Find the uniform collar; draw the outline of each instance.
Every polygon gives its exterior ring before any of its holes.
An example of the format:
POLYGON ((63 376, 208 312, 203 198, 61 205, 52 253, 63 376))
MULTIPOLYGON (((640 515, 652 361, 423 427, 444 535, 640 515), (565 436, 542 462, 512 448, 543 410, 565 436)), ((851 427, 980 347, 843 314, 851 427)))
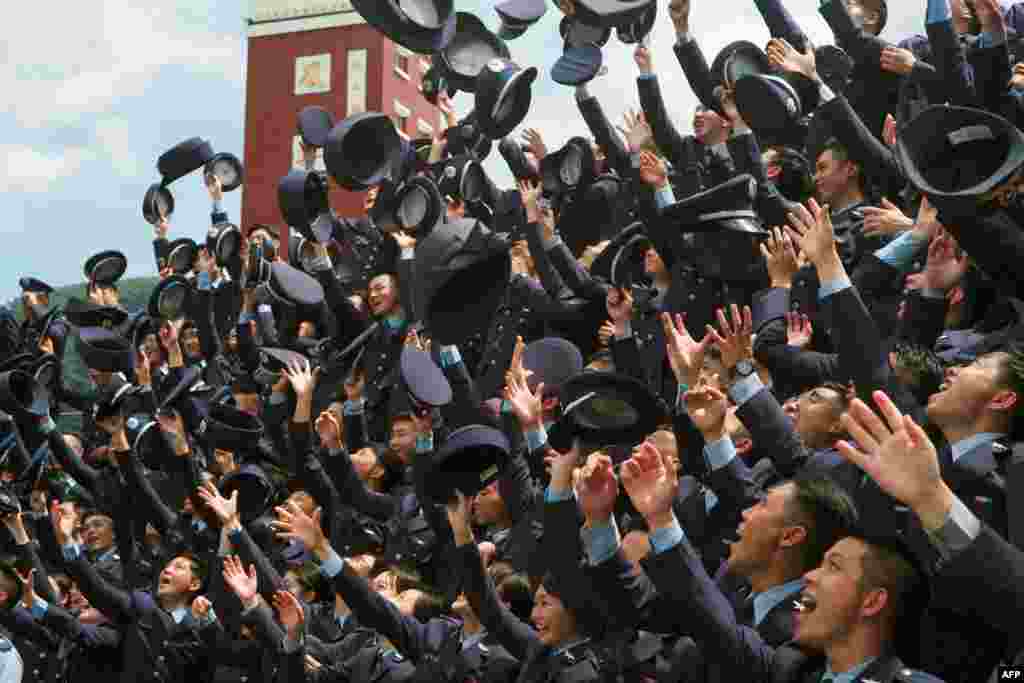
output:
POLYGON ((999 433, 982 432, 967 437, 951 445, 951 454, 952 460, 955 464, 962 457, 976 448, 993 442, 1008 435, 999 433))
POLYGON ((832 672, 830 665, 826 665, 826 670, 821 680, 824 683, 830 681, 833 683, 854 683, 858 678, 862 674, 874 663, 877 657, 871 657, 854 667, 843 673, 836 673, 832 672))
POLYGON ((576 647, 590 642, 590 638, 585 638, 573 641, 552 651, 552 655, 559 656, 576 647))
POLYGON ((188 614, 188 609, 184 607, 178 607, 168 612, 176 624, 181 624, 184 620, 188 614))
POLYGON ((754 622, 755 626, 760 625, 769 612, 788 597, 803 589, 805 582, 803 578, 798 578, 758 593, 753 594, 754 622))
POLYGON ((94 561, 95 563, 103 562, 111 560, 119 560, 117 553, 117 546, 112 546, 107 550, 102 552, 97 555, 94 561))

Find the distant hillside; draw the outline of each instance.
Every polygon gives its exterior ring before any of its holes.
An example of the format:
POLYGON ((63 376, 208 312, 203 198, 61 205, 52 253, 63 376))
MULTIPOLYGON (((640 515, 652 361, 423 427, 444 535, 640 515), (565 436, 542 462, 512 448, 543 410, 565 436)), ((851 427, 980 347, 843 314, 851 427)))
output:
MULTIPOLYGON (((131 313, 147 306, 150 294, 159 280, 154 277, 146 278, 126 278, 118 282, 122 305, 131 313)), ((64 374, 66 383, 71 387, 82 388, 88 384, 87 373, 77 351, 77 337, 72 336, 67 345, 64 361, 64 374)), ((71 285, 56 288, 51 297, 51 305, 64 306, 71 297, 86 300, 86 283, 71 285)), ((19 298, 8 303, 20 321, 23 317, 19 298)))

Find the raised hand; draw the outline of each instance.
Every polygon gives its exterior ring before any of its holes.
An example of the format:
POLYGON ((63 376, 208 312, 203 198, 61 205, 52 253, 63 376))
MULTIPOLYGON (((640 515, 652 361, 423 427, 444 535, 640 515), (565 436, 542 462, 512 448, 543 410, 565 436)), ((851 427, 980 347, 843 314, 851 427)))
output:
POLYGON ((50 515, 57 543, 61 546, 67 545, 74 541, 75 519, 75 513, 68 507, 61 504, 56 500, 51 501, 50 515))
POLYGON ((815 199, 810 199, 807 207, 797 204, 794 211, 788 214, 790 225, 786 227, 786 231, 793 241, 815 266, 822 282, 833 278, 823 275, 822 269, 839 263, 835 242, 834 231, 828 206, 819 206, 815 199))
POLYGON ((684 34, 689 32, 690 0, 672 0, 669 4, 669 14, 677 34, 684 34))
POLYGON ((546 449, 544 459, 545 466, 550 474, 550 485, 553 490, 563 491, 572 490, 574 474, 580 460, 579 444, 575 442, 568 452, 560 452, 550 447, 546 449))
POLYGON ((614 510, 618 495, 618 481, 615 475, 611 458, 607 455, 599 452, 589 456, 576 485, 577 502, 586 519, 592 522, 604 522, 610 518, 614 510))
POLYGON ((343 387, 346 400, 351 401, 357 401, 362 399, 365 388, 366 375, 364 370, 358 369, 349 374, 344 383, 343 387))
POLYGON ((598 331, 598 338, 600 346, 608 348, 615 336, 615 325, 610 321, 604 321, 598 331))
POLYGON ((315 553, 322 558, 329 554, 330 549, 321 525, 322 508, 317 508, 312 517, 306 515, 300 507, 293 502, 289 502, 282 506, 276 507, 277 520, 270 523, 279 539, 286 541, 294 538, 302 542, 306 548, 315 553))
POLYGON ((538 164, 543 158, 547 156, 548 152, 542 136, 538 130, 531 128, 527 128, 523 133, 523 139, 529 150, 535 157, 538 164))
POLYGON ((892 46, 888 46, 881 51, 880 60, 880 66, 883 71, 902 75, 906 75, 911 73, 916 62, 916 58, 911 50, 892 46))
POLYGON ((954 238, 945 234, 934 238, 929 246, 926 266, 922 274, 924 288, 945 292, 957 285, 963 278, 969 265, 969 258, 958 246, 954 238))
POLYGON ((222 571, 225 584, 239 599, 246 608, 253 606, 257 600, 258 590, 258 578, 254 564, 250 564, 247 570, 243 568, 241 560, 235 555, 230 555, 224 558, 222 571))
POLYGON ((640 167, 639 174, 642 182, 656 189, 664 187, 668 182, 668 174, 667 167, 664 160, 652 153, 645 150, 640 153, 640 167))
POLYGON ((542 192, 542 187, 540 183, 525 179, 518 182, 518 186, 523 205, 526 213, 528 223, 539 223, 542 219, 542 215, 539 204, 539 200, 542 192))
POLYGON ((787 312, 785 316, 787 323, 787 345, 793 347, 800 349, 805 349, 810 343, 813 336, 813 326, 808 316, 793 312, 787 312))
POLYGON ((543 421, 543 383, 538 384, 535 390, 531 391, 527 381, 513 377, 510 382, 506 384, 504 391, 504 397, 509 403, 523 430, 536 429, 543 421))
POLYGON ((894 148, 897 142, 897 122, 895 118, 892 114, 886 114, 883 127, 883 134, 882 138, 886 145, 891 148, 894 148))
POLYGON ((298 397, 305 397, 312 396, 316 386, 316 375, 319 373, 314 373, 308 360, 302 362, 296 361, 291 363, 284 371, 293 390, 298 397))
POLYGON ((416 237, 404 231, 398 231, 392 235, 398 244, 399 248, 403 251, 410 249, 415 249, 417 242, 416 237))
POLYGON ((212 481, 206 481, 197 491, 198 496, 215 515, 223 526, 229 527, 238 524, 239 520, 238 511, 238 490, 233 491, 230 498, 223 497, 212 481))
POLYGON ((26 573, 16 568, 15 572, 22 589, 22 603, 26 609, 31 610, 35 604, 37 597, 34 586, 35 569, 31 568, 26 573))
POLYGON ((273 604, 278 613, 278 619, 286 629, 289 637, 293 640, 297 640, 301 629, 305 623, 305 615, 301 604, 296 597, 289 592, 281 590, 276 592, 273 597, 273 604))
POLYGON ((653 139, 653 133, 643 113, 634 111, 627 111, 624 115, 624 121, 623 125, 617 127, 626 139, 630 152, 634 154, 640 152, 643 147, 650 143, 653 139))
POLYGON ((760 249, 765 261, 770 280, 771 288, 791 288, 792 280, 799 269, 799 262, 797 253, 792 241, 778 226, 771 230, 770 238, 760 243, 760 249))
POLYGON ((25 526, 22 512, 18 512, 5 515, 0 520, 3 524, 10 532, 14 540, 17 545, 25 545, 31 541, 25 526))
POLYGON ((169 352, 172 352, 172 348, 177 348, 178 342, 178 329, 175 325, 168 321, 163 324, 159 330, 158 336, 162 346, 169 352))
POLYGON ((463 546, 474 542, 471 524, 471 516, 468 499, 461 491, 455 490, 456 497, 446 503, 446 511, 450 526, 453 532, 453 536, 456 546, 463 546))
POLYGON ((871 396, 884 419, 880 419, 862 400, 855 399, 840 421, 853 441, 839 440, 837 446, 842 455, 862 469, 889 495, 912 508, 920 518, 926 530, 933 530, 941 527, 955 496, 942 478, 937 452, 927 435, 909 416, 903 416, 885 393, 877 391, 871 396))
POLYGON ((1019 89, 1024 88, 1024 63, 1018 62, 1013 66, 1011 79, 1008 83, 1009 88, 1019 89))
POLYGON ((617 329, 625 324, 631 319, 633 310, 633 297, 630 291, 624 288, 613 288, 608 291, 606 299, 606 308, 611 320, 615 325, 617 329))
POLYGON ((914 220, 907 216, 894 204, 886 198, 882 198, 880 207, 865 207, 863 211, 865 218, 863 232, 866 237, 870 237, 886 235, 895 235, 913 228, 914 220))
POLYGON ((706 385, 702 385, 685 393, 684 398, 687 411, 694 424, 702 434, 708 443, 720 440, 725 434, 725 421, 728 410, 728 401, 726 395, 717 389, 706 385))
POLYGON ((677 313, 673 315, 662 313, 661 317, 666 343, 666 350, 671 367, 679 383, 690 385, 695 385, 703 367, 706 350, 712 341, 711 335, 707 333, 699 343, 691 336, 685 325, 685 315, 677 313))
POLYGON ((198 596, 192 601, 191 608, 193 619, 200 622, 209 617, 212 616, 212 604, 205 596, 198 596))
POLYGON ((781 38, 774 38, 767 43, 766 51, 769 61, 773 66, 784 71, 798 73, 812 80, 818 80, 814 50, 809 43, 805 46, 805 52, 801 53, 785 40, 781 38))
POLYGON ((653 61, 650 50, 647 46, 641 44, 637 46, 634 52, 634 60, 638 67, 641 74, 649 74, 653 73, 653 61))
POLYGON ((621 470, 621 481, 635 508, 645 519, 652 530, 669 525, 674 519, 672 504, 679 483, 674 476, 674 468, 667 454, 663 454, 651 443, 645 440, 634 452, 631 458, 623 463, 621 470))
POLYGON ((506 384, 510 384, 513 382, 521 382, 525 383, 533 373, 533 371, 526 369, 523 364, 523 356, 526 344, 521 336, 517 338, 509 368, 506 374, 506 384))
POLYGON ((212 201, 221 201, 223 198, 223 190, 221 181, 215 174, 209 173, 204 175, 204 184, 209 194, 212 201))
POLYGON ((717 314, 721 334, 709 325, 707 329, 720 351, 722 364, 725 370, 731 372, 736 365, 742 360, 748 360, 753 357, 752 342, 752 314, 749 306, 744 306, 742 313, 736 304, 732 304, 730 308, 731 320, 727 319, 724 309, 718 309, 717 314))

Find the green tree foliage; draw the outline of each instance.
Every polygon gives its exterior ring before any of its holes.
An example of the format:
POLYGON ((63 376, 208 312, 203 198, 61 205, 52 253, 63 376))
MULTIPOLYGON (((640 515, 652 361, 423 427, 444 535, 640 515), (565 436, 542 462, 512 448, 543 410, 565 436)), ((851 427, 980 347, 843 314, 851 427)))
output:
MULTIPOLYGON (((131 314, 147 307, 151 292, 158 282, 158 278, 149 277, 145 278, 126 278, 118 282, 122 306, 131 314)), ((66 384, 72 388, 82 389, 89 384, 85 367, 77 351, 77 336, 72 335, 67 344, 63 366, 63 371, 66 384)), ((51 305, 63 308, 71 298, 87 300, 86 283, 57 287, 50 298, 51 305)), ((7 303, 19 320, 23 319, 20 298, 7 303)))

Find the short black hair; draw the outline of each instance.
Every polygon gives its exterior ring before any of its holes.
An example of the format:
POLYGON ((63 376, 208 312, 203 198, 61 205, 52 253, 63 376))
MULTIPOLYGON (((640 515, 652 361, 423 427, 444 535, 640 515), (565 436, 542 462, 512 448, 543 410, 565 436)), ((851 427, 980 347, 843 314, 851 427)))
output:
POLYGON ((833 479, 824 475, 801 474, 789 481, 795 488, 793 496, 787 501, 786 510, 787 521, 802 523, 806 530, 806 538, 801 548, 803 571, 810 571, 820 566, 826 551, 839 540, 848 535, 855 529, 858 516, 854 501, 833 479))
POLYGON ((1024 347, 1019 343, 1014 343, 1002 352, 1002 359, 999 365, 996 380, 1000 386, 1014 392, 1018 398, 1011 415, 1011 421, 1020 422, 1020 418, 1024 415, 1024 347))
POLYGON ((929 396, 938 391, 940 386, 944 380, 945 368, 942 359, 932 350, 919 345, 901 342, 896 344, 894 351, 896 358, 896 363, 906 374, 904 383, 910 390, 916 401, 923 405, 927 402, 929 396))
POLYGON ((533 595, 530 584, 527 578, 520 574, 513 573, 508 575, 497 584, 497 592, 501 600, 507 604, 511 612, 524 623, 529 623, 533 605, 533 595))
POLYGON ((773 182, 781 194, 788 200, 802 204, 810 198, 814 191, 814 184, 811 166, 806 156, 793 146, 779 145, 770 148, 779 157, 775 163, 779 166, 780 172, 773 182))
POLYGON ((818 158, 827 151, 831 151, 834 157, 838 160, 852 163, 858 167, 857 179, 862 191, 864 188, 866 180, 863 168, 859 162, 851 158, 849 148, 837 138, 830 136, 822 145, 818 152, 818 158))

